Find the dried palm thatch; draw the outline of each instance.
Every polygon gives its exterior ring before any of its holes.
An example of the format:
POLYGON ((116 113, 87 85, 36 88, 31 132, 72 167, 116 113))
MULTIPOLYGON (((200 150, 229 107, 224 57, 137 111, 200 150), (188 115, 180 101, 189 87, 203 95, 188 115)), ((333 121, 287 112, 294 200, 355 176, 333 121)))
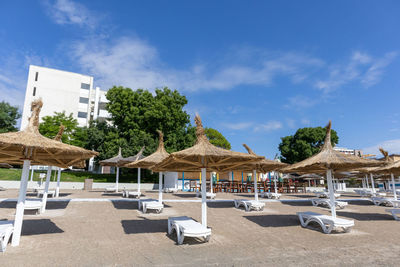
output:
POLYGON ((369 167, 357 169, 358 172, 364 174, 373 173, 377 173, 376 171, 377 169, 391 164, 394 160, 389 157, 389 153, 382 148, 379 148, 379 150, 382 154, 384 157, 382 161, 381 159, 382 165, 383 166, 377 167, 369 167))
POLYGON ((97 152, 91 151, 78 147, 66 144, 59 141, 50 139, 43 136, 39 133, 39 115, 43 104, 41 99, 32 102, 32 115, 29 120, 27 128, 22 131, 6 133, 0 134, 0 162, 12 164, 22 164, 23 160, 31 160, 31 165, 46 165, 66 168, 70 166, 81 165, 81 161, 85 160, 97 155, 97 152))
MULTIPOLYGON (((235 171, 243 171, 250 172, 254 170, 261 173, 266 173, 271 171, 275 171, 286 166, 287 166, 287 164, 277 161, 267 159, 263 159, 256 162, 252 162, 242 165, 236 167, 230 170, 235 171)), ((257 156, 252 150, 252 149, 245 144, 243 144, 243 145, 248 152, 248 154, 252 155, 257 156)))
POLYGON ((388 156, 388 152, 384 151, 387 152, 384 154, 385 158, 384 161, 386 162, 384 166, 376 168, 375 168, 370 172, 384 175, 394 174, 397 175, 400 175, 400 161, 395 161, 388 156))
POLYGON ((382 162, 375 160, 366 159, 351 155, 344 154, 338 151, 334 150, 331 144, 331 122, 330 120, 326 128, 326 136, 324 144, 320 152, 307 159, 297 163, 291 165, 280 170, 282 172, 286 172, 319 173, 327 171, 325 170, 340 171, 353 170, 358 168, 369 167, 373 167, 380 166, 382 162))
POLYGON ((112 167, 118 166, 121 160, 123 159, 121 151, 121 146, 119 149, 118 155, 114 157, 100 161, 99 164, 103 166, 114 166, 112 167))
POLYGON ((264 157, 255 155, 231 151, 217 147, 211 144, 207 138, 199 115, 196 115, 195 119, 197 140, 195 145, 189 148, 177 152, 171 153, 171 155, 153 168, 156 171, 198 171, 202 168, 207 168, 210 172, 211 170, 219 172, 229 171, 242 165, 262 160, 264 157))
POLYGON ((124 165, 124 167, 131 168, 145 168, 150 169, 155 165, 161 162, 170 155, 169 154, 166 150, 165 150, 163 137, 163 133, 159 130, 157 130, 157 131, 159 135, 159 142, 157 150, 152 154, 140 160, 124 165))
POLYGON ((122 158, 119 162, 119 166, 121 167, 125 167, 124 165, 140 160, 146 157, 143 154, 145 147, 144 145, 136 155, 125 158, 122 158))
POLYGON ((5 163, 0 163, 0 168, 12 168, 12 165, 5 163))

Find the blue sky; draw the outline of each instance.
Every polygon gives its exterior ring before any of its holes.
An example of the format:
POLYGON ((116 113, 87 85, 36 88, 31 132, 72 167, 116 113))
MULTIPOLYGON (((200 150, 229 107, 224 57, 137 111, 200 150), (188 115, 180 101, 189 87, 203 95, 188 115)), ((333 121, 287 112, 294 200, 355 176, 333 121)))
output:
POLYGON ((157 87, 167 86, 178 90, 188 98, 187 111, 193 116, 196 111, 200 114, 205 125, 219 130, 228 138, 234 150, 245 151, 240 144, 247 143, 257 153, 272 158, 278 151, 280 137, 292 134, 300 127, 325 126, 330 118, 340 137, 339 146, 364 149, 367 153, 378 153, 377 147, 382 146, 392 153, 400 153, 400 112, 399 108, 400 90, 400 36, 398 32, 400 24, 400 2, 396 1, 163 1, 27 1, 0 1, 0 99, 22 106, 29 64, 61 69, 94 76, 96 86, 106 89, 114 85, 153 90, 157 87))

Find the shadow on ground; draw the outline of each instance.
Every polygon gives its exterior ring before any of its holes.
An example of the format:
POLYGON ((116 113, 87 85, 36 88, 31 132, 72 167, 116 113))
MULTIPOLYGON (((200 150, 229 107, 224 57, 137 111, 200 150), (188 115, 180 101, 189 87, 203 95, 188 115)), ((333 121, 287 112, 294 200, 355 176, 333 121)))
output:
POLYGON ((125 234, 131 234, 150 233, 154 233, 167 232, 167 224, 168 220, 166 219, 149 220, 149 219, 142 217, 141 218, 143 219, 135 220, 121 220, 121 224, 124 230, 125 234))
POLYGON ((357 213, 353 212, 337 211, 337 215, 343 217, 345 217, 353 219, 360 221, 382 220, 388 220, 393 221, 393 217, 389 214, 371 213, 357 213))
MULTIPOLYGON (((374 205, 371 201, 365 200, 345 200, 350 204, 354 205, 369 206, 374 205)), ((340 202, 340 199, 339 200, 340 202)))
POLYGON ((120 209, 133 210, 137 210, 138 208, 138 202, 130 201, 111 201, 115 209, 120 209))
POLYGON ((225 201, 223 202, 207 202, 207 206, 210 208, 233 208, 234 206, 233 201, 225 201))
POLYGON ((196 193, 185 194, 181 194, 173 193, 173 197, 174 196, 182 198, 196 198, 196 193))
POLYGON ((260 226, 265 227, 279 227, 296 226, 300 225, 298 217, 295 215, 262 215, 254 216, 256 215, 252 216, 244 216, 244 218, 248 219, 248 220, 257 224, 260 226))
POLYGON ((286 200, 281 202, 283 205, 298 206, 312 206, 312 205, 311 201, 294 201, 286 200))
POLYGON ((22 235, 27 236, 34 235, 49 234, 60 233, 65 232, 61 229, 54 223, 49 219, 28 220, 25 219, 23 222, 22 229, 22 235))
POLYGON ((52 210, 57 209, 66 209, 70 201, 68 200, 64 200, 66 201, 48 201, 46 204, 46 209, 52 210))

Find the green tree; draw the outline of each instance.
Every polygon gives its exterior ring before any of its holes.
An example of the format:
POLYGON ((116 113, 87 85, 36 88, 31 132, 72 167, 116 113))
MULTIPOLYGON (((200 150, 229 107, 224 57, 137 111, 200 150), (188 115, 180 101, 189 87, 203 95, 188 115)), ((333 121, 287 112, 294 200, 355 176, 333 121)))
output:
POLYGON ((212 128, 205 128, 205 131, 206 135, 210 142, 211 143, 216 146, 219 147, 230 150, 231 149, 231 145, 225 137, 218 131, 212 128))
MULTIPOLYGON (((319 152, 324 142, 326 135, 326 129, 322 127, 308 127, 298 129, 294 135, 283 137, 281 139, 281 143, 279 144, 279 148, 281 155, 281 161, 287 163, 292 164, 303 160, 310 157, 315 154, 319 152)), ((332 130, 331 133, 331 141, 333 146, 338 143, 339 139, 336 131, 332 130)))
POLYGON ((194 131, 191 127, 190 122, 190 115, 182 109, 187 103, 187 99, 176 90, 171 90, 166 87, 162 89, 156 89, 154 95, 147 90, 139 89, 134 91, 129 88, 119 87, 113 87, 107 93, 108 104, 107 109, 111 116, 110 120, 116 129, 118 136, 126 141, 131 150, 138 151, 142 145, 146 146, 145 153, 153 153, 157 146, 157 136, 156 129, 161 130, 164 134, 166 148, 168 152, 172 152, 186 148, 194 143, 194 131))
POLYGON ((18 110, 18 107, 12 106, 8 103, 4 101, 0 102, 0 133, 11 132, 19 130, 15 127, 18 119, 22 116, 21 115, 18 110))
POLYGON ((50 138, 54 138, 57 134, 59 130, 60 125, 64 125, 65 129, 62 138, 62 142, 68 144, 84 147, 86 146, 87 138, 87 131, 86 127, 82 128, 78 126, 77 120, 73 118, 72 113, 68 116, 63 112, 55 112, 55 115, 51 116, 46 116, 42 118, 43 122, 40 123, 39 130, 42 135, 50 138))

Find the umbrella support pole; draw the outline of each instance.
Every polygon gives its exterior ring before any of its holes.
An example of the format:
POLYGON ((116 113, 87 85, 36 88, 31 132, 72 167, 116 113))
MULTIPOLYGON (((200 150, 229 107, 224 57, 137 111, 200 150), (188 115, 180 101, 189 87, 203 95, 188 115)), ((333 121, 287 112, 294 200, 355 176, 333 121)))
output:
POLYGON ((159 200, 158 200, 161 204, 162 202, 162 195, 163 179, 163 173, 161 172, 159 172, 159 200))
POLYGON ((254 187, 255 201, 258 201, 258 194, 257 181, 256 170, 253 170, 254 182, 254 187))
POLYGON ((213 180, 212 171, 210 174, 210 191, 212 195, 213 192, 213 180))
POLYGON ((376 193, 375 189, 374 178, 373 180, 373 175, 371 172, 370 177, 372 189, 372 193, 376 193))
POLYGON ((52 166, 48 166, 48 168, 46 177, 45 188, 43 194, 42 200, 42 204, 41 213, 44 213, 46 208, 47 198, 48 197, 49 185, 52 172, 52 166))
POLYGON ((201 175, 203 179, 202 180, 201 187, 202 205, 202 225, 205 227, 207 227, 207 213, 206 194, 206 168, 201 168, 201 175))
POLYGON ((55 197, 59 197, 60 185, 61 171, 60 167, 58 170, 57 177, 57 185, 55 195, 55 197))
POLYGON ((140 189, 141 177, 141 168, 138 168, 138 190, 137 190, 140 194, 141 187, 140 189))
POLYGON ((31 172, 30 181, 33 182, 34 169, 32 167, 31 172))
POLYGON ((119 167, 117 167, 116 170, 116 193, 118 193, 118 189, 119 179, 119 167))
POLYGON ((278 193, 277 188, 277 186, 276 179, 277 181, 276 176, 274 173, 274 190, 276 195, 278 193))
POLYGON ((11 241, 12 246, 17 246, 19 245, 22 227, 23 220, 24 210, 26 195, 28 179, 29 174, 30 160, 24 160, 23 163, 23 168, 22 172, 21 179, 19 194, 16 208, 16 212, 14 226, 14 230, 12 238, 12 243, 11 241))
POLYGON ((335 199, 333 186, 332 181, 332 170, 330 169, 328 169, 326 174, 327 174, 328 189, 330 197, 331 209, 332 217, 335 218, 336 218, 336 214, 335 199))
POLYGON ((392 172, 391 174, 392 186, 394 199, 398 200, 397 199, 397 195, 396 190, 394 176, 392 172))

